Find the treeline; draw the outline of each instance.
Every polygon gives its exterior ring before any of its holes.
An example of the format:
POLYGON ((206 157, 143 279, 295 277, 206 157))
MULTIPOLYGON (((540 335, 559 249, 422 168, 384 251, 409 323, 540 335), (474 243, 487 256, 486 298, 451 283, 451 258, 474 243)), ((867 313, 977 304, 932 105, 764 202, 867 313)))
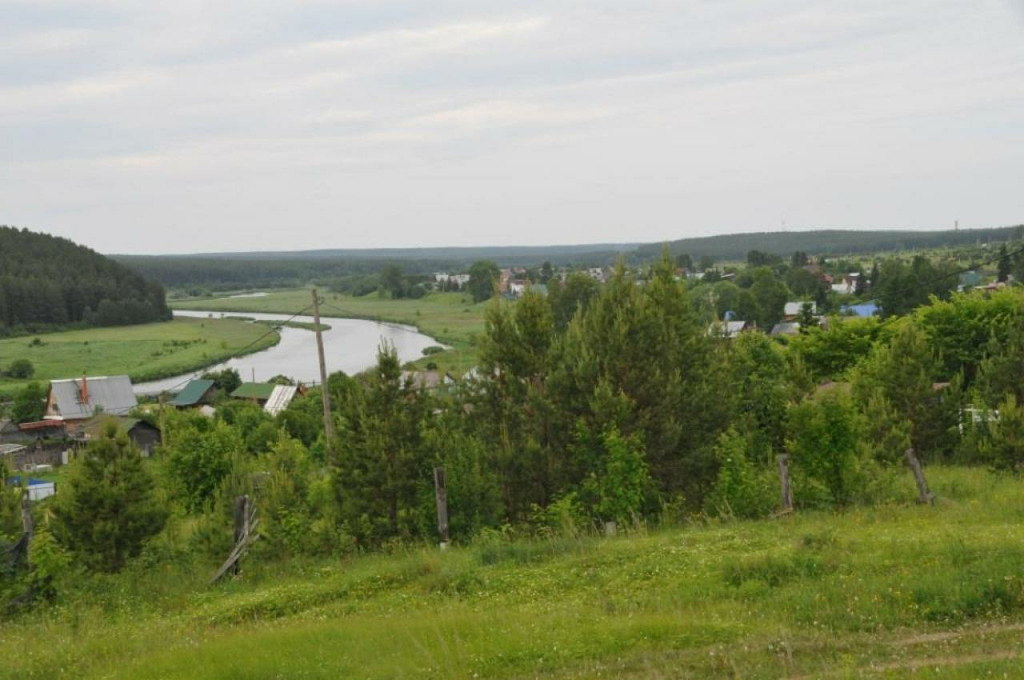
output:
MULTIPOLYGON (((673 254, 687 253, 695 258, 708 256, 720 259, 741 260, 752 249, 778 255, 785 255, 799 250, 825 254, 843 254, 884 252, 967 245, 999 243, 1021 238, 1024 225, 1005 227, 965 230, 925 231, 873 230, 818 230, 795 232, 767 232, 734 234, 676 240, 668 244, 673 254)), ((648 259, 657 257, 662 245, 651 244, 639 247, 637 254, 648 259)))
POLYGON ((142 323, 169 319, 172 315, 166 304, 164 289, 159 283, 146 279, 130 269, 87 248, 65 239, 0 225, 0 335, 75 325, 109 326, 142 323))
MULTIPOLYGON (((413 257, 388 259, 380 257, 358 259, 311 256, 303 258, 174 256, 121 256, 114 256, 121 263, 148 277, 159 281, 166 286, 197 295, 210 292, 258 288, 277 288, 298 287, 313 283, 340 291, 361 294, 374 291, 381 283, 382 278, 397 270, 410 279, 407 289, 420 283, 428 282, 434 272, 465 272, 478 259, 434 259, 413 257)), ((595 266, 614 262, 616 257, 614 251, 585 256, 572 256, 566 261, 582 266, 595 266)), ((523 258, 532 266, 540 265, 544 258, 537 260, 523 258)), ((501 264, 519 263, 521 258, 513 258, 501 264)), ((384 286, 389 290, 396 288, 389 280, 384 286)))
MULTIPOLYGON (((500 266, 539 267, 545 261, 570 269, 613 265, 621 257, 631 264, 649 263, 658 258, 662 244, 637 246, 560 246, 529 248, 450 248, 306 251, 290 253, 252 253, 181 256, 113 256, 120 262, 167 286, 197 295, 209 292, 255 288, 299 287, 312 282, 357 294, 373 291, 379 282, 370 281, 389 268, 398 268, 411 277, 424 277, 436 271, 463 272, 479 260, 493 261, 500 266)), ((751 250, 777 256, 799 251, 827 254, 881 253, 889 251, 951 246, 972 246, 1005 242, 1020 237, 1022 226, 976 230, 928 232, 828 230, 804 232, 735 234, 675 241, 669 244, 672 254, 689 256, 695 264, 701 261, 742 260, 751 250)))

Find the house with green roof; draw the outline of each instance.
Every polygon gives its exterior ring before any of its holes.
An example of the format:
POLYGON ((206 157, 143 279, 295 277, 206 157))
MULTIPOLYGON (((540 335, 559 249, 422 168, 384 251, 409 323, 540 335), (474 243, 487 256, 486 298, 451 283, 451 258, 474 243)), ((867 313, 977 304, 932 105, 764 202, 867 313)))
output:
POLYGON ((170 403, 177 408, 184 408, 193 407, 208 403, 212 400, 212 396, 215 388, 215 381, 211 380, 196 379, 189 382, 174 398, 170 403))
POLYGON ((262 405, 269 401, 277 385, 269 383, 261 383, 247 382, 241 384, 230 396, 236 399, 246 399, 262 405))

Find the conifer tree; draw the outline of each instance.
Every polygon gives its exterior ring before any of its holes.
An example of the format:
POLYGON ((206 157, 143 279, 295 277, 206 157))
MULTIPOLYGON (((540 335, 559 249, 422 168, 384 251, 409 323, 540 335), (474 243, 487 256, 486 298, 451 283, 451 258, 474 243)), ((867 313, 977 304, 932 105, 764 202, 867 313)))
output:
POLYGON ((119 432, 112 421, 106 427, 101 438, 89 444, 81 460, 74 463, 68 477, 56 499, 54 509, 57 537, 77 557, 93 569, 108 572, 119 572, 130 558, 138 554, 146 540, 159 532, 165 524, 168 514, 165 508, 159 504, 154 492, 154 483, 138 450, 123 432, 119 432))

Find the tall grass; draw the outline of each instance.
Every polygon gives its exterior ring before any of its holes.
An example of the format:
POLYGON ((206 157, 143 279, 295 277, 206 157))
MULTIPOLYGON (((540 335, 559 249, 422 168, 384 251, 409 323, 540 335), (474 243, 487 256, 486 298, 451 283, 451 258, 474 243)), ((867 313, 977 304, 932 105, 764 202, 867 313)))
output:
POLYGON ((247 562, 240 578, 211 588, 204 583, 213 566, 188 560, 155 560, 149 569, 67 585, 61 604, 2 624, 0 644, 13 651, 0 677, 210 678, 416 678, 939 677, 977 677, 1019 668, 1024 614, 1024 500, 1019 479, 975 469, 930 468, 928 480, 941 499, 935 506, 917 506, 909 475, 903 500, 839 513, 805 513, 770 521, 710 521, 610 538, 574 535, 522 541, 494 532, 469 545, 440 551, 434 546, 413 546, 336 561, 247 562))

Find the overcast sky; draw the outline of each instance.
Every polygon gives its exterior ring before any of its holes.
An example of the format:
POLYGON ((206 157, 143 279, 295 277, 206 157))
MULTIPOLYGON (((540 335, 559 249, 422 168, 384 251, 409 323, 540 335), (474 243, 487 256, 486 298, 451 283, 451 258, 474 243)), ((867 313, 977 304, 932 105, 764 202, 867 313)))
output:
POLYGON ((0 0, 0 222, 62 235, 106 253, 154 253, 361 247, 649 242, 729 232, 821 228, 939 228, 997 226, 1024 222, 1024 0, 554 0, 513 2, 390 0, 178 0, 158 3, 123 0, 0 0))

